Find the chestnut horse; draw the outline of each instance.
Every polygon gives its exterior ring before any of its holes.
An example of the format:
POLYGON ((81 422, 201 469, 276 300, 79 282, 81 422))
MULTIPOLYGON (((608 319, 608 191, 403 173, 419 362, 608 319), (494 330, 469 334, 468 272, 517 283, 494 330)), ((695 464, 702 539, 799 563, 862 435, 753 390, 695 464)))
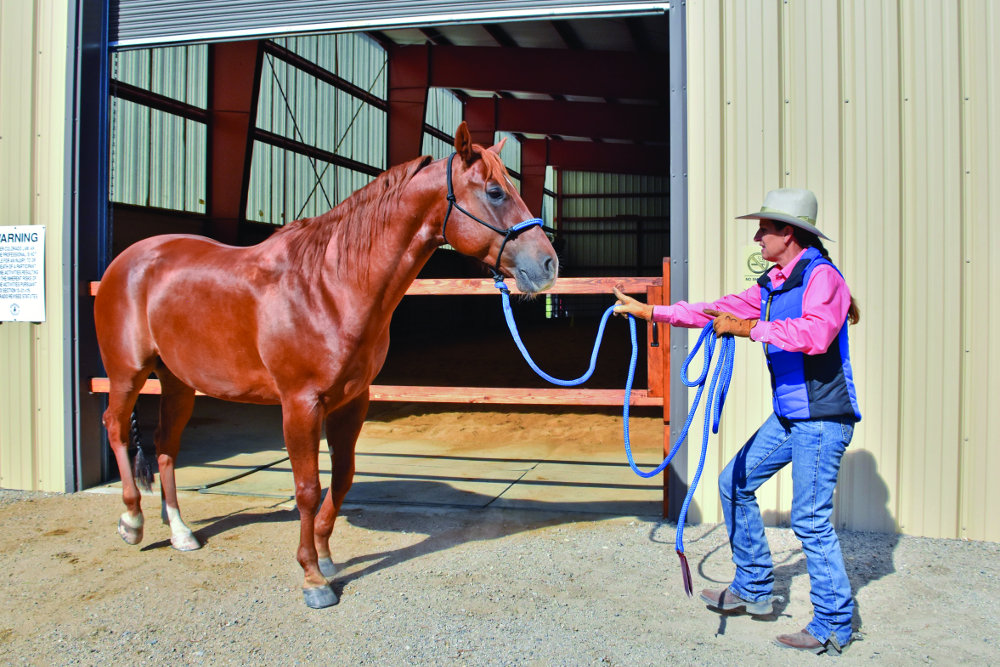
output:
POLYGON ((108 267, 95 298, 95 324, 103 362, 110 382, 109 403, 103 419, 121 476, 126 512, 120 516, 118 532, 128 544, 137 544, 144 536, 140 494, 131 470, 128 452, 130 415, 142 386, 152 372, 160 379, 162 392, 155 440, 165 521, 171 526, 171 545, 182 551, 201 547, 179 514, 174 471, 182 431, 192 413, 196 390, 224 400, 281 405, 284 441, 292 468, 301 526, 297 559, 303 569, 305 603, 317 609, 339 601, 326 579, 335 572, 330 556, 330 539, 335 519, 354 476, 355 445, 369 405, 369 387, 386 358, 391 315, 419 271, 437 248, 447 242, 460 252, 478 258, 515 282, 521 291, 531 295, 554 285, 559 264, 554 249, 513 186, 499 155, 502 143, 488 149, 472 144, 464 121, 456 131, 454 156, 433 162, 426 156, 391 168, 326 214, 289 223, 259 245, 241 248, 190 235, 165 235, 146 239, 127 248, 108 267), (318 467, 319 440, 324 423, 332 462, 331 483, 323 503, 318 467))

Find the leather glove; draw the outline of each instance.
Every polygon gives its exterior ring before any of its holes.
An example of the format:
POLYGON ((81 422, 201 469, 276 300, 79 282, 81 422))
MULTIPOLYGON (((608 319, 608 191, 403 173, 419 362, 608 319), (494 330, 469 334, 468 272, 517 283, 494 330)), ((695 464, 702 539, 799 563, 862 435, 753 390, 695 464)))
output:
POLYGON ((751 329, 757 324, 758 319, 741 319, 736 317, 730 313, 718 311, 710 309, 703 310, 705 314, 713 317, 713 328, 717 337, 727 334, 730 334, 734 336, 749 337, 751 329))
POLYGON ((648 304, 643 303, 623 293, 620 289, 621 285, 612 288, 617 299, 613 310, 614 314, 623 316, 632 315, 648 321, 652 320, 653 312, 653 306, 648 304))

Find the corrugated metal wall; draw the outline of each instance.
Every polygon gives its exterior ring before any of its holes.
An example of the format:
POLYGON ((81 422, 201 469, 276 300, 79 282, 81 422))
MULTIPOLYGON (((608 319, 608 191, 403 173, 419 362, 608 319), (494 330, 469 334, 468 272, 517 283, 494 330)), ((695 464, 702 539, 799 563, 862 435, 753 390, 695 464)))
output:
MULTIPOLYGON (((450 90, 438 88, 429 88, 424 122, 449 135, 453 135, 455 130, 463 118, 463 107, 461 102, 450 90)), ((424 133, 421 148, 423 154, 431 155, 435 160, 447 157, 454 151, 453 142, 446 142, 432 135, 424 133)))
MULTIPOLYGON (((837 241, 827 245, 860 302, 863 320, 851 330, 852 354, 864 418, 844 459, 836 501, 835 523, 854 529, 893 530, 924 536, 999 540, 1000 522, 987 518, 1000 501, 1000 487, 988 481, 1000 477, 1000 423, 990 407, 1000 404, 1000 367, 988 336, 1000 326, 1000 291, 988 289, 1000 273, 1000 235, 990 225, 1000 199, 1000 6, 990 0, 688 0, 689 298, 710 298, 742 288, 742 250, 753 234, 752 222, 733 219, 759 207, 768 189, 784 186, 809 187, 820 200, 819 225, 837 241)), ((758 345, 739 344, 737 364, 720 439, 708 457, 705 480, 695 499, 702 519, 721 521, 714 475, 769 412, 769 388, 758 345)), ((787 521, 791 487, 787 470, 759 491, 760 504, 770 521, 787 521)))
MULTIPOLYGON (((385 169, 386 116, 385 112, 266 53, 262 68, 257 123, 259 128, 380 169, 385 169)), ((371 180, 370 176, 257 142, 253 150, 247 212, 247 219, 279 224, 325 212, 371 180)), ((319 65, 328 71, 384 100, 387 94, 386 55, 383 49, 368 37, 358 34, 331 34, 327 35, 274 39, 276 43, 319 65)))
POLYGON ((566 269, 585 268, 590 275, 660 275, 663 257, 669 255, 668 186, 667 177, 568 171, 561 171, 559 179, 560 208, 557 223, 567 242, 563 259, 566 269))
POLYGON ((60 491, 72 486, 72 455, 66 439, 68 408, 64 400, 67 360, 64 352, 67 298, 63 291, 71 258, 64 253, 67 230, 67 148, 70 144, 67 94, 69 3, 41 1, 0 2, 0 207, 3 225, 46 225, 45 271, 46 321, 40 324, 6 322, 0 329, 0 487, 60 491))
MULTIPOLYGON (((205 213, 206 181, 206 126, 200 123, 113 97, 111 101, 110 191, 113 202, 201 213, 205 213)), ((111 55, 112 78, 204 109, 207 104, 207 45, 191 45, 120 52, 111 55)))

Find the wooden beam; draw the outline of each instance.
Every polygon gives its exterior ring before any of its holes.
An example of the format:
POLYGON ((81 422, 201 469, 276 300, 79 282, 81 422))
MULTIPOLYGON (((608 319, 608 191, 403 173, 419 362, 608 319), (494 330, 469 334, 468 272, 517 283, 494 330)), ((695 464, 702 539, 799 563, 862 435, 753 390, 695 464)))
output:
MULTIPOLYGON (((370 396, 373 401, 426 402, 471 404, 521 404, 617 406, 622 404, 624 397, 623 390, 614 389, 534 388, 445 387, 397 385, 370 385, 370 396)), ((632 390, 629 404, 636 406, 661 406, 663 398, 653 397, 645 390, 632 390)), ((89 383, 91 393, 108 393, 110 389, 109 378, 95 377, 89 383)), ((149 378, 139 392, 146 395, 159 395, 163 392, 159 379, 149 378)), ((196 392, 196 396, 204 396, 203 392, 196 392)))
MULTIPOLYGON (((596 277, 592 278, 562 278, 557 280, 557 285, 542 294, 610 294, 613 286, 621 285, 624 292, 631 294, 646 294, 647 287, 662 285, 661 277, 596 277)), ((435 295, 488 295, 497 296, 499 292, 492 279, 416 279, 406 291, 407 296, 418 295, 422 296, 435 295)), ((89 284, 91 297, 96 295, 100 281, 93 281, 89 284)), ((514 283, 507 286, 513 294, 521 294, 514 283)))
MULTIPOLYGON (((439 387, 385 385, 372 385, 369 390, 372 401, 433 402, 471 404, 519 404, 564 405, 622 406, 625 391, 618 389, 529 388, 439 387)), ((646 390, 632 390, 630 404, 634 406, 662 406, 662 399, 649 396, 646 390)))
MULTIPOLYGON (((651 285, 659 285, 663 279, 657 277, 599 277, 595 278, 560 278, 554 287, 540 293, 545 294, 603 294, 611 296, 612 287, 621 284, 624 292, 632 294, 645 294, 647 287, 651 285)), ((499 295, 492 279, 416 279, 405 294, 410 295, 499 295)), ((520 293, 512 280, 507 286, 513 295, 520 293)))

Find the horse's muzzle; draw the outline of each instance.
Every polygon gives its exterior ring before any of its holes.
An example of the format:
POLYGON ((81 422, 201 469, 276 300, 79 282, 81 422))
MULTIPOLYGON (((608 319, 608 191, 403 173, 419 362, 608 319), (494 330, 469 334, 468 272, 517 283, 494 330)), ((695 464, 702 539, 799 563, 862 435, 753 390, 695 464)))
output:
POLYGON ((518 253, 514 258, 514 263, 511 270, 519 291, 526 294, 532 295, 550 288, 554 285, 558 274, 558 259, 554 252, 535 252, 525 249, 518 253))

